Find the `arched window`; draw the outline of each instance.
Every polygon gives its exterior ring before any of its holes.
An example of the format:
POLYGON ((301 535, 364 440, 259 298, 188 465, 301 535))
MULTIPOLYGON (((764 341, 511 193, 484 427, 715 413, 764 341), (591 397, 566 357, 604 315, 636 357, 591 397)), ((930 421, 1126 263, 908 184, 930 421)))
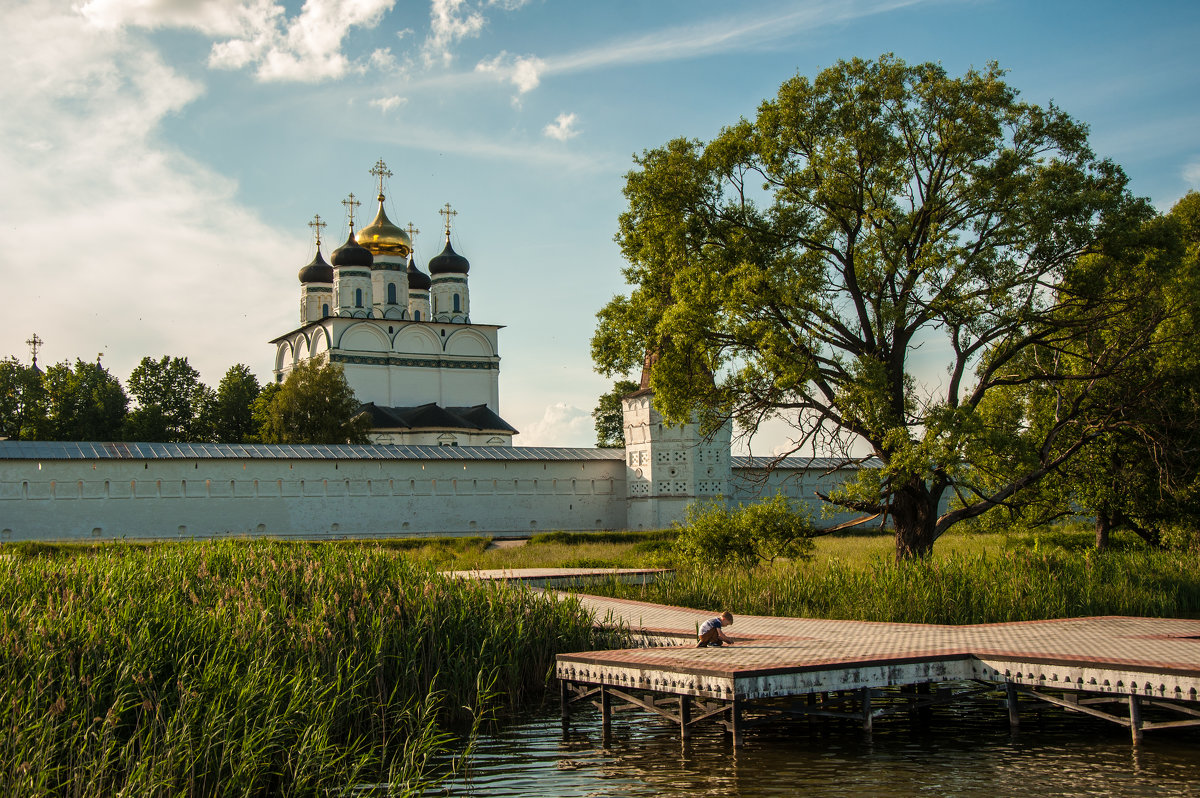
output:
POLYGON ((363 295, 361 287, 360 289, 355 289, 355 307, 359 308, 363 308, 363 295))
POLYGON ((421 319, 421 314, 419 310, 415 310, 414 313, 414 320, 416 321, 420 321, 421 319))
POLYGON ((387 300, 388 304, 396 304, 397 300, 396 295, 396 283, 389 283, 387 286, 387 300))
POLYGON ((453 296, 453 312, 457 313, 461 311, 460 304, 460 296, 456 292, 453 296))
POLYGON ((327 317, 330 315, 329 310, 329 306, 327 303, 322 305, 322 317, 327 317))

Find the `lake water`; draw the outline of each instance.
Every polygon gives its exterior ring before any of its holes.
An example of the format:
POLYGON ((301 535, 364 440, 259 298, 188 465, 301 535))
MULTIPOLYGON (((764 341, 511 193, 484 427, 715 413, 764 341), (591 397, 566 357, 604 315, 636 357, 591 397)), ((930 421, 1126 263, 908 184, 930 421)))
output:
POLYGON ((879 719, 871 735, 850 722, 798 722, 785 726, 747 730, 745 745, 734 752, 720 728, 697 726, 692 740, 680 741, 677 728, 643 713, 615 714, 610 741, 604 746, 598 710, 580 710, 573 714, 569 733, 564 737, 557 709, 511 723, 480 741, 465 775, 443 785, 430 795, 586 798, 649 796, 740 796, 744 798, 802 795, 829 796, 1200 796, 1200 729, 1149 731, 1143 744, 1133 747, 1127 729, 1052 707, 1022 702, 1022 725, 1015 735, 1008 727, 1006 712, 991 702, 936 709, 927 724, 901 716, 879 719))

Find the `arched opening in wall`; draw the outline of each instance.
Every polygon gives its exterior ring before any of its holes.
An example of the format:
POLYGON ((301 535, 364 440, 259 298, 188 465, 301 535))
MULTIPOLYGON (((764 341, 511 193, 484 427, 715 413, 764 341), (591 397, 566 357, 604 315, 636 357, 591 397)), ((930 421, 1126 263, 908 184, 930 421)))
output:
POLYGON ((177 530, 179 535, 183 536, 187 535, 187 525, 179 525, 177 530))
POLYGON ((363 293, 361 288, 355 290, 355 308, 363 308, 363 293))
POLYGON ((396 304, 397 300, 396 283, 388 283, 387 288, 387 304, 396 304))
POLYGON ((414 310, 414 320, 416 321, 420 321, 421 319, 421 314, 420 310, 414 310))
POLYGON ((98 527, 94 527, 92 531, 92 537, 100 537, 102 534, 102 528, 98 527))
POLYGON ((405 530, 409 529, 410 525, 408 521, 402 523, 402 529, 405 530))
POLYGON ((453 312, 457 313, 461 311, 460 300, 460 295, 456 293, 453 296, 453 312))
POLYGON ((329 305, 326 303, 322 305, 322 318, 328 317, 330 314, 329 305))

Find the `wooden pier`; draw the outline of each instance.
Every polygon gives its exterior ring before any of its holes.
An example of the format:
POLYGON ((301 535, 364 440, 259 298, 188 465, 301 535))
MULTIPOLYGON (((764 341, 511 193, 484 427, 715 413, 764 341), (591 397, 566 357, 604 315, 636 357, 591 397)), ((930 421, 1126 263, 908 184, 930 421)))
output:
POLYGON ((1001 699, 1012 725, 1018 725, 1020 699, 1045 702, 1126 726, 1136 744, 1147 730, 1200 726, 1200 620, 1104 617, 968 626, 950 626, 739 616, 728 630, 736 645, 716 648, 695 648, 696 627, 715 613, 622 600, 579 596, 600 620, 624 625, 652 646, 644 648, 564 654, 557 656, 564 724, 578 703, 598 705, 607 731, 615 709, 641 709, 676 723, 685 739, 699 723, 718 723, 731 734, 734 746, 742 745, 746 729, 785 718, 833 717, 852 720, 870 731, 875 720, 898 713, 921 713, 934 706, 987 697, 1001 699))

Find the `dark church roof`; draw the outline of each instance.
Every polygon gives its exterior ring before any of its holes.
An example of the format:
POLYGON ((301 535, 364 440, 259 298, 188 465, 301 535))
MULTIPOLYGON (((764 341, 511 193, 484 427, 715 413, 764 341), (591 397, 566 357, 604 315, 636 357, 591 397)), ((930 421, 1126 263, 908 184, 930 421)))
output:
POLYGON ((485 405, 443 408, 435 403, 406 407, 385 407, 370 403, 362 405, 362 411, 368 413, 374 429, 451 429, 504 431, 516 434, 516 430, 485 405))

